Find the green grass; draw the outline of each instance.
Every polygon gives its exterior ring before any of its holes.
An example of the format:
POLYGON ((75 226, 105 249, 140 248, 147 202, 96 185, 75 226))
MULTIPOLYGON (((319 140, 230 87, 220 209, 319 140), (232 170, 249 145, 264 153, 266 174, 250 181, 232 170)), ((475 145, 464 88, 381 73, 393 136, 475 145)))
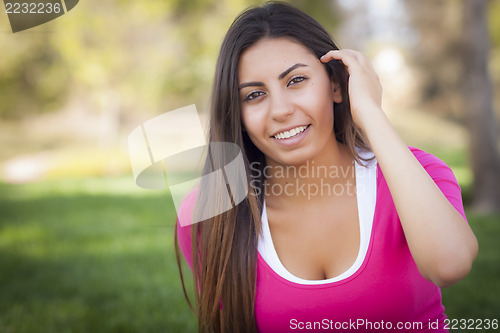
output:
POLYGON ((469 214, 468 219, 471 226, 478 240, 480 249, 478 256, 469 275, 463 280, 451 287, 442 290, 443 296, 443 301, 446 308, 446 314, 451 319, 482 319, 487 318, 500 320, 500 264, 500 243, 497 236, 500 235, 500 216, 482 216, 469 214))
POLYGON ((173 249, 174 211, 170 198, 165 192, 138 190, 130 179, 88 179, 82 180, 45 182, 31 185, 16 186, 1 184, 0 189, 0 332, 195 332, 196 320, 190 311, 183 295, 173 249))
MULTIPOLYGON (((196 332, 196 319, 191 313, 184 298, 177 269, 173 247, 173 234, 175 212, 170 198, 165 191, 150 191, 137 188, 129 178, 46 181, 27 185, 14 185, 0 184, 0 333, 21 332, 196 332)), ((469 213, 469 221, 479 240, 480 253, 469 276, 455 286, 442 290, 447 315, 451 318, 499 318, 500 307, 499 266, 500 252, 500 216, 480 216, 469 213)), ((459 165, 464 162, 452 152, 447 156, 438 155, 451 165, 459 165)))

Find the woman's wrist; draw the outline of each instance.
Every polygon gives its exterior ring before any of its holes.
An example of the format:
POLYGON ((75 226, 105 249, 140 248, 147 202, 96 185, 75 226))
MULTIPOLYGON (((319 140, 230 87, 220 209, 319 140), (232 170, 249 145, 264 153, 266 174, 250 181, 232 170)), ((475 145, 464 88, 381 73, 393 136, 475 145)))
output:
POLYGON ((353 117, 354 121, 359 128, 364 131, 367 136, 369 132, 375 132, 380 128, 376 125, 382 120, 387 120, 384 112, 380 106, 374 105, 373 106, 365 107, 363 108, 363 112, 357 112, 353 113, 353 117))

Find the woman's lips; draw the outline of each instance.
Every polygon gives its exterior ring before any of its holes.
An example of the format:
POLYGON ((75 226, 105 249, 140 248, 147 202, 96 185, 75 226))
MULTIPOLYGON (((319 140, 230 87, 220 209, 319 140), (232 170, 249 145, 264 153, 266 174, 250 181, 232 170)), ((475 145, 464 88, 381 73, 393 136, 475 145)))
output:
POLYGON ((283 131, 272 136, 272 139, 279 144, 289 146, 298 144, 300 142, 304 139, 308 132, 310 125, 303 125, 292 128, 287 131, 283 131))
POLYGON ((276 138, 277 139, 287 139, 299 134, 304 131, 307 127, 309 125, 299 125, 286 130, 284 130, 272 136, 276 138))

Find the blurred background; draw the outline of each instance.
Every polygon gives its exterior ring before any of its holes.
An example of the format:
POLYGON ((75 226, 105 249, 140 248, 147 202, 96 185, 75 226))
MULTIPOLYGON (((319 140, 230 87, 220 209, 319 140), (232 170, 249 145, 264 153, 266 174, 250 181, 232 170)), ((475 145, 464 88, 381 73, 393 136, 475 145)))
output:
MULTIPOLYGON (((202 119, 206 118, 216 59, 222 38, 236 15, 248 6, 264 2, 248 0, 190 0, 104 1, 88 0, 81 2, 69 13, 51 22, 22 32, 12 33, 4 6, 0 6, 0 225, 0 332, 195 332, 196 322, 184 298, 175 260, 173 237, 176 213, 168 191, 143 190, 135 185, 128 157, 127 136, 135 127, 159 114, 195 103, 202 119)), ((479 240, 480 253, 469 276, 453 287, 442 290, 447 315, 451 318, 500 318, 500 242, 500 161, 499 146, 500 90, 500 1, 362 0, 289 1, 313 16, 329 30, 341 47, 363 50, 372 60, 384 87, 383 108, 407 144, 421 148, 438 156, 452 168, 460 184, 469 221, 479 240)))

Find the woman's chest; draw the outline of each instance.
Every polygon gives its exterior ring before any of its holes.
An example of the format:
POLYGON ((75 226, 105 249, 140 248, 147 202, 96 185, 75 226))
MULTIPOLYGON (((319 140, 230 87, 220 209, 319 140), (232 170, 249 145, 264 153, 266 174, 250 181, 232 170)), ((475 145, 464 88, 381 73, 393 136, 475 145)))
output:
POLYGON ((382 321, 400 322, 421 321, 425 328, 429 321, 444 318, 441 296, 439 289, 420 275, 405 240, 404 234, 396 214, 375 214, 367 248, 350 273, 332 282, 312 284, 296 283, 282 276, 267 263, 263 256, 258 256, 255 312, 259 332, 290 332, 297 331, 299 325, 325 325, 313 327, 311 331, 373 332, 365 326, 339 330, 328 323, 340 323, 361 320, 380 323, 382 321))
POLYGON ((325 326, 313 327, 315 331, 373 332, 364 325, 339 330, 337 326, 327 326, 331 323, 355 322, 363 320, 373 323, 388 322, 396 323, 423 320, 427 322, 430 314, 439 317, 443 310, 438 289, 420 276, 406 255, 391 259, 389 255, 384 258, 378 250, 374 249, 368 253, 361 267, 345 279, 330 283, 315 285, 303 285, 286 280, 271 269, 260 256, 258 261, 256 298, 255 309, 259 332, 291 332, 297 330, 299 323, 325 326))
MULTIPOLYGON (((391 321, 395 322, 409 320, 416 317, 415 299, 408 285, 395 283, 389 278, 386 282, 382 279, 374 280, 367 280, 362 284, 353 283, 349 286, 344 287, 338 286, 333 287, 309 286, 304 289, 274 281, 263 282, 269 277, 264 273, 259 278, 256 300, 256 317, 261 332, 285 332, 294 331, 294 323, 321 323, 326 322, 338 323, 362 320, 368 320, 372 322, 391 321)), ((342 331, 365 332, 362 326, 352 330, 340 330, 335 326, 327 326, 325 331, 342 331)), ((322 330, 314 327, 316 332, 322 330)))
POLYGON ((327 279, 339 275, 348 269, 355 261, 359 251, 360 241, 360 228, 355 198, 350 200, 318 210, 303 211, 299 210, 290 210, 279 212, 268 209, 268 220, 273 244, 280 261, 290 273, 302 279, 315 280, 327 279))

